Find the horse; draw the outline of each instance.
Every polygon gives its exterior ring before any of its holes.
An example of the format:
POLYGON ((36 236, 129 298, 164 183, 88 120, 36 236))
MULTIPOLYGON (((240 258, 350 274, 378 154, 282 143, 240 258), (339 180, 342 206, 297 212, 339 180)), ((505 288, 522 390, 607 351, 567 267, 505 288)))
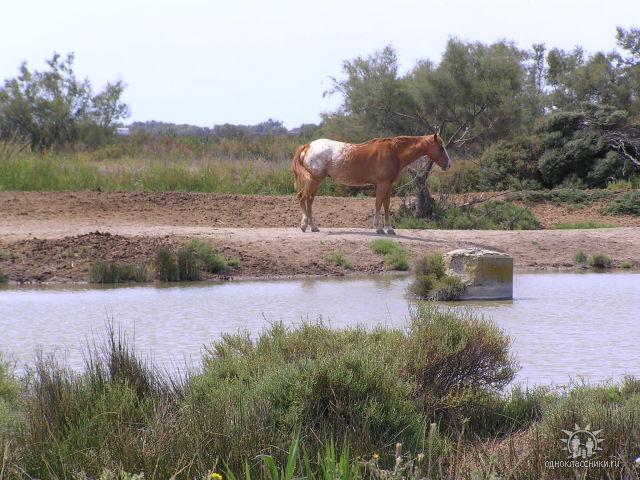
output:
POLYGON ((292 168, 297 195, 302 212, 301 229, 304 233, 310 224, 312 233, 320 231, 312 219, 312 205, 319 186, 327 176, 339 183, 351 186, 376 185, 375 214, 373 224, 376 233, 383 234, 386 225, 388 234, 396 234, 389 220, 389 209, 392 185, 398 178, 403 169, 421 157, 426 156, 435 162, 444 170, 449 169, 452 164, 440 135, 436 134, 424 136, 402 136, 390 138, 376 138, 360 144, 350 144, 323 138, 313 141, 298 148, 292 160, 292 168), (380 220, 380 207, 384 205, 384 225, 380 220))

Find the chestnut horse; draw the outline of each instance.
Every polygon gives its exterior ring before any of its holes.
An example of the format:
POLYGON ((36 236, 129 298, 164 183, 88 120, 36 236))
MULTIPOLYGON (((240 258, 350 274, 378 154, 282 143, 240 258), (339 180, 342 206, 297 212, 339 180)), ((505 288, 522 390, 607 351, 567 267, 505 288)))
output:
POLYGON ((426 156, 435 162, 444 170, 450 168, 452 163, 441 138, 438 134, 426 136, 405 136, 390 138, 375 139, 359 144, 351 144, 325 139, 319 139, 298 148, 292 160, 292 165, 299 202, 303 213, 300 227, 304 233, 309 224, 313 232, 319 231, 312 218, 312 206, 317 190, 324 179, 328 176, 339 183, 352 186, 376 185, 375 215, 373 224, 377 233, 384 233, 380 220, 380 208, 384 206, 384 225, 390 235, 395 233, 389 221, 389 208, 392 185, 398 178, 402 170, 420 157, 426 156))

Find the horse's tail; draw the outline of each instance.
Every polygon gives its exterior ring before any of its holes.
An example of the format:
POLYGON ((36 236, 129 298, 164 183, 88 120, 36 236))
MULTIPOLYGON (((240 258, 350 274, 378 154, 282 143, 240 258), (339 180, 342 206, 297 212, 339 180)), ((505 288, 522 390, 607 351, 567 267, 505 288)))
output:
POLYGON ((294 185, 299 195, 305 195, 308 191, 309 186, 312 180, 312 175, 303 163, 303 157, 310 147, 310 144, 305 144, 297 149, 292 160, 292 169, 294 176, 294 185))

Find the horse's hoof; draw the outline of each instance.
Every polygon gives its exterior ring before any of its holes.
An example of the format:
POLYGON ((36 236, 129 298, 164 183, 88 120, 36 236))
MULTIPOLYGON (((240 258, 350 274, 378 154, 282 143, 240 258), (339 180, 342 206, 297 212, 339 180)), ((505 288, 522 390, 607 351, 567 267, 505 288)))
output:
POLYGON ((394 229, 392 228, 388 228, 387 233, 391 235, 395 235, 396 233, 394 229))
POLYGON ((383 234, 385 233, 383 229, 381 228, 377 228, 376 233, 379 234, 383 234))
POLYGON ((301 225, 300 227, 302 231, 302 232, 306 232, 306 228, 308 227, 304 226, 301 225))
POLYGON ((318 227, 314 226, 313 226, 311 231, 314 232, 319 232, 319 231, 318 227))

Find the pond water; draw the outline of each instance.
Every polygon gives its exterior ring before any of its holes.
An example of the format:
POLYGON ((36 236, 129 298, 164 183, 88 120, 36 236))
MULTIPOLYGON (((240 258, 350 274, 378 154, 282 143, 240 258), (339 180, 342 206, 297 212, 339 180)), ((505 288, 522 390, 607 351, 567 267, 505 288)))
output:
MULTIPOLYGON (((102 341, 109 321, 126 332, 139 353, 150 356, 155 363, 169 369, 198 365, 203 348, 224 333, 245 329, 255 334, 271 323, 280 320, 288 324, 321 318, 335 328, 356 324, 398 327, 405 325, 410 303, 404 295, 410 277, 385 277, 241 281, 214 284, 146 285, 101 287, 84 285, 60 286, 10 286, 0 288, 0 349, 17 361, 18 365, 32 364, 38 349, 63 355, 67 365, 78 369, 83 367, 83 351, 88 342, 102 341)), ((626 374, 640 375, 640 297, 638 291, 639 273, 519 273, 514 276, 514 301, 452 303, 453 308, 472 308, 478 313, 492 318, 512 338, 512 350, 522 366, 516 381, 531 384, 564 384, 573 379, 591 381, 618 380, 626 374)))

